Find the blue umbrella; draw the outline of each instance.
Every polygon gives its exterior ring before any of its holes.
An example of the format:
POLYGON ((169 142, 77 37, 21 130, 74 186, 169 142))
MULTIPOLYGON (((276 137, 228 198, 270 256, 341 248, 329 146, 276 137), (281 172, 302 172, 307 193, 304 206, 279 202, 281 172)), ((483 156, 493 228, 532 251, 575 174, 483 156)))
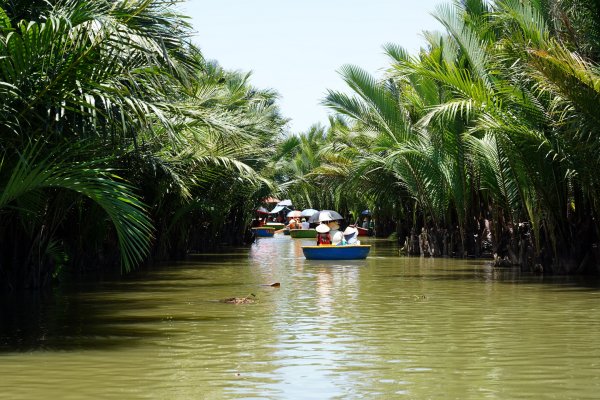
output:
POLYGON ((361 215, 370 216, 371 214, 371 212, 368 208, 367 210, 363 210, 361 213, 361 215))

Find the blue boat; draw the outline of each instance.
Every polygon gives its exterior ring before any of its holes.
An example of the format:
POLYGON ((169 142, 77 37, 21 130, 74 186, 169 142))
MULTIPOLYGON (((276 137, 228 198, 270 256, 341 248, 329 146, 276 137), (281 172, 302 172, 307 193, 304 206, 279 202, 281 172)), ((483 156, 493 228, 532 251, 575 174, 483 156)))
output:
POLYGON ((302 246, 305 258, 311 260, 344 260, 365 259, 370 251, 371 245, 341 245, 337 246, 327 245, 321 245, 319 246, 302 246))
POLYGON ((271 227, 266 227, 262 226, 264 227, 256 227, 252 228, 257 238, 258 237, 272 237, 274 236, 275 228, 271 227))

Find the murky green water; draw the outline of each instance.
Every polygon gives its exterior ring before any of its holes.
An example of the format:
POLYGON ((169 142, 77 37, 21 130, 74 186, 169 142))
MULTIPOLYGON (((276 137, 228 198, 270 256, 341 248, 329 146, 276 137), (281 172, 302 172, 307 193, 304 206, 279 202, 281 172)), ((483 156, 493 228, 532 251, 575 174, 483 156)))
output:
POLYGON ((282 236, 262 239, 251 248, 224 255, 201 256, 188 263, 56 295, 36 302, 30 299, 0 299, 0 399, 394 399, 597 399, 600 395, 600 287, 562 278, 522 276, 517 271, 495 270, 480 261, 399 258, 390 243, 377 241, 367 261, 332 262, 306 261, 302 256, 300 240, 282 236), (260 301, 249 306, 218 303, 218 299, 249 296, 253 292, 260 301), (260 285, 281 281, 280 289, 260 285))

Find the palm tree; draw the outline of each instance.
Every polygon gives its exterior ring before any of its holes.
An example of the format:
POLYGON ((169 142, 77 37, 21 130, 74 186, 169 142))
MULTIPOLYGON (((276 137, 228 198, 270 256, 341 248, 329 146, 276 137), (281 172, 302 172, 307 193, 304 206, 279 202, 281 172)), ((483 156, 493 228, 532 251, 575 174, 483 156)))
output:
POLYGON ((280 116, 276 102, 277 94, 270 90, 259 90, 249 83, 249 74, 225 71, 214 62, 204 64, 195 81, 187 89, 187 95, 177 106, 183 113, 174 124, 178 137, 177 143, 170 141, 164 129, 161 135, 154 134, 146 138, 143 145, 131 149, 128 158, 132 170, 140 171, 136 181, 143 193, 144 199, 151 207, 157 227, 157 244, 153 256, 159 259, 182 258, 191 247, 198 249, 213 246, 218 243, 239 243, 249 222, 248 218, 262 197, 274 190, 268 177, 270 173, 269 162, 276 138, 280 135, 286 120, 280 116))
POLYGON ((543 20, 543 9, 512 4, 501 7, 500 11, 510 15, 503 23, 512 23, 517 37, 525 38, 530 37, 536 40, 518 40, 509 49, 522 57, 522 75, 527 77, 537 96, 545 105, 550 122, 543 133, 545 147, 544 158, 545 163, 538 166, 535 177, 540 176, 538 170, 547 170, 548 163, 555 166, 536 187, 543 213, 544 235, 553 256, 551 267, 558 272, 569 272, 584 271, 596 268, 599 260, 593 261, 593 243, 597 240, 600 227, 597 222, 598 210, 596 196, 599 181, 596 174, 598 145, 597 110, 598 105, 597 38, 598 14, 588 13, 598 5, 584 5, 576 12, 572 7, 576 2, 555 2, 549 15, 563 16, 562 21, 576 31, 576 35, 567 34, 558 26, 557 19, 543 20), (581 19, 582 14, 591 18, 581 19), (535 25, 529 21, 538 21, 535 25))
MULTIPOLYGON (((371 146, 366 148, 356 143, 352 164, 365 166, 379 163, 381 169, 357 168, 351 180, 358 182, 366 176, 365 171, 375 170, 383 180, 388 174, 405 192, 404 198, 413 198, 426 223, 437 227, 459 225, 463 242, 475 236, 479 227, 472 222, 485 217, 493 220, 497 252, 506 254, 510 249, 509 242, 521 240, 511 257, 523 264, 538 262, 557 272, 568 272, 589 267, 590 252, 598 231, 594 218, 585 222, 583 215, 597 215, 597 176, 592 172, 597 166, 597 81, 596 66, 592 62, 596 40, 595 20, 581 17, 591 15, 595 6, 591 4, 578 13, 572 6, 578 2, 551 2, 551 8, 537 2, 529 4, 518 1, 488 2, 476 0, 438 7, 435 15, 446 29, 447 34, 425 33, 430 45, 415 58, 397 46, 385 46, 393 64, 384 79, 378 81, 356 67, 343 67, 342 73, 356 97, 330 92, 325 104, 350 120, 350 132, 371 137, 371 146), (575 36, 555 18, 566 15, 583 30, 575 36), (569 245, 581 241, 581 236, 587 236, 585 250, 569 245), (551 29, 543 15, 554 16, 551 29), (525 228, 528 223, 532 228, 530 241, 525 228), (501 242, 507 233, 514 238, 501 242), (578 55, 569 50, 582 49, 578 55), (573 222, 581 228, 574 231, 573 222)), ((330 149, 339 150, 333 138, 330 149)))
MULTIPOLYGON (((16 225, 2 224, 3 243, 14 250, 4 252, 0 271, 17 279, 5 280, 10 285, 39 286, 54 273, 56 265, 49 257, 77 247, 81 241, 63 230, 68 225, 75 230, 84 225, 85 213, 100 208, 111 221, 118 239, 124 270, 128 270, 146 257, 152 238, 150 224, 144 208, 133 188, 116 175, 115 167, 120 169, 120 157, 132 146, 136 146, 141 133, 149 137, 158 125, 174 139, 173 125, 166 114, 175 112, 168 100, 174 89, 184 83, 197 63, 197 52, 185 42, 187 24, 161 1, 69 1, 52 4, 45 2, 13 2, 0 10, 0 96, 2 100, 0 123, 5 133, 2 138, 3 166, 0 176, 3 193, 4 221, 14 221, 16 225), (37 250, 27 253, 28 248, 37 250)), ((105 235, 96 239, 106 241, 105 235)))
MULTIPOLYGON (((135 195, 132 188, 110 169, 105 166, 106 160, 77 161, 86 150, 78 149, 73 146, 61 148, 42 156, 39 147, 31 146, 21 153, 12 168, 0 163, 0 176, 8 178, 2 187, 0 199, 0 214, 3 221, 14 223, 5 225, 0 231, 1 240, 4 244, 0 271, 4 282, 10 286, 19 284, 34 287, 41 286, 66 263, 68 255, 64 253, 63 238, 58 234, 66 220, 70 219, 74 210, 89 207, 89 202, 101 208, 113 224, 121 251, 122 267, 126 272, 143 260, 148 251, 153 230, 143 205, 135 195), (88 201, 82 202, 80 196, 84 196, 88 201)), ((12 161, 9 156, 3 161, 12 161)))

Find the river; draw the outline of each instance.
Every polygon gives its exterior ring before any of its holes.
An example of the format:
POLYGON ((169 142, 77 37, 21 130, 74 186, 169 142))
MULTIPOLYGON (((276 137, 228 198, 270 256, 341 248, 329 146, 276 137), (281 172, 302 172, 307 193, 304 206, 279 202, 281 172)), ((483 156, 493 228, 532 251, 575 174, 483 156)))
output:
POLYGON ((486 261, 399 257, 396 245, 383 240, 369 240, 373 247, 367 261, 310 261, 303 258, 300 244, 311 242, 279 235, 261 239, 251 247, 220 254, 196 255, 184 263, 158 267, 118 279, 64 287, 42 298, 27 295, 0 297, 0 399, 398 399, 598 399, 600 391, 600 286, 597 281, 521 274, 517 269, 494 269, 486 261), (254 304, 224 304, 221 299, 247 296, 257 299, 254 304), (281 287, 267 286, 280 281, 281 287))

